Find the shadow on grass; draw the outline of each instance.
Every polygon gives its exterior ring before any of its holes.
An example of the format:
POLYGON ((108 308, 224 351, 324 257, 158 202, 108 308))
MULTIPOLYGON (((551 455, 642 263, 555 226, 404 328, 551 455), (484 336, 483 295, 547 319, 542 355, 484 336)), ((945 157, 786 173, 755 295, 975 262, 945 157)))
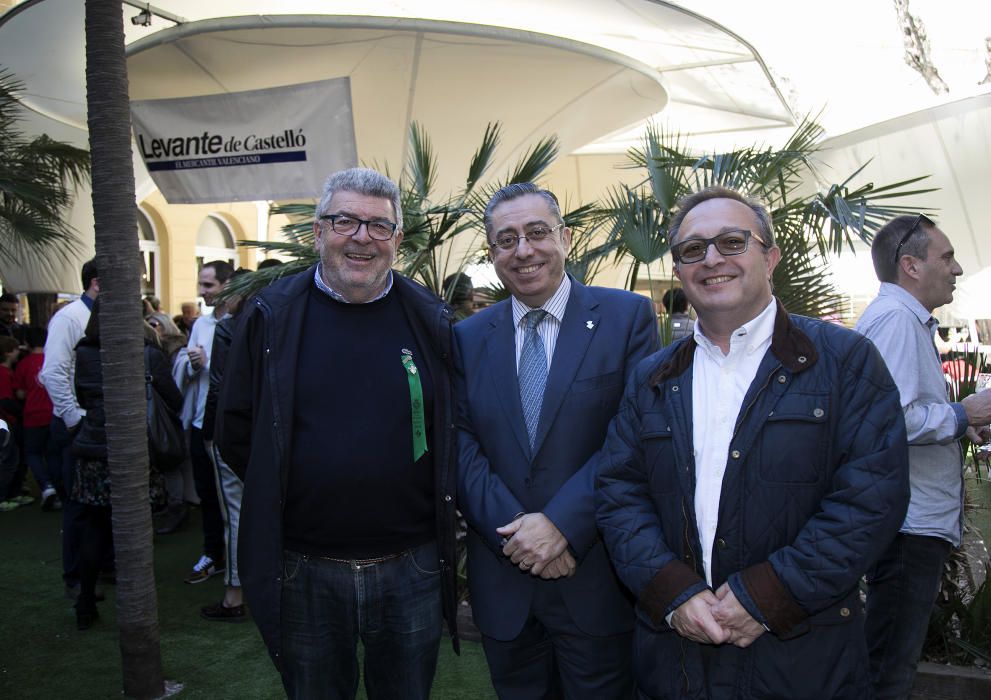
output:
MULTIPOLYGON (((0 515, 0 698, 36 699, 71 698, 82 700, 120 698, 121 676, 112 585, 104 588, 108 600, 99 604, 100 619, 90 631, 77 632, 71 602, 64 597, 61 580, 60 513, 44 513, 35 504, 0 515)), ((182 581, 200 554, 201 535, 199 513, 196 509, 178 534, 155 538, 155 558, 162 654, 166 678, 185 685, 178 698, 284 698, 280 681, 254 625, 207 622, 199 617, 199 608, 223 597, 222 576, 192 586, 182 581)), ((432 697, 443 700, 494 698, 480 644, 463 641, 461 657, 455 656, 447 639, 443 639, 432 697)))

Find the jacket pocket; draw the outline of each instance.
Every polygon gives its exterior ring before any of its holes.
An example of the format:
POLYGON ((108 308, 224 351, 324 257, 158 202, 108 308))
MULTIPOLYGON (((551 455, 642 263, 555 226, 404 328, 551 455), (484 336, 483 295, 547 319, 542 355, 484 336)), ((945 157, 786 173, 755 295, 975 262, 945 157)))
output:
POLYGON ((283 568, 283 586, 291 585, 297 577, 305 561, 305 556, 296 552, 286 550, 284 553, 283 568))
POLYGON ((643 446, 645 463, 647 467, 650 489, 653 493, 664 494, 673 492, 678 489, 678 477, 672 431, 670 425, 663 425, 666 421, 660 416, 658 425, 645 425, 639 434, 640 441, 643 446))
POLYGON ((624 376, 622 371, 615 371, 599 375, 576 380, 571 385, 570 390, 572 394, 582 393, 599 389, 622 388, 624 380, 624 376))
POLYGON ((782 396, 767 417, 760 439, 761 450, 759 474, 761 480, 768 483, 789 484, 817 484, 824 480, 829 451, 828 430, 830 415, 829 396, 808 393, 782 396))

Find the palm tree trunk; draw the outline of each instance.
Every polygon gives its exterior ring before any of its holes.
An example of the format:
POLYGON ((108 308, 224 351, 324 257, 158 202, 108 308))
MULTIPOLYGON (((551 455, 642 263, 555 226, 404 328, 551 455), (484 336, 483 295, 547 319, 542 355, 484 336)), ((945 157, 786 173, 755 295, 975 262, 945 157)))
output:
POLYGON ((122 14, 120 0, 86 0, 85 15, 88 122, 92 165, 92 194, 100 288, 101 363, 103 372, 107 438, 112 490, 113 532, 117 564, 117 613, 125 697, 154 698, 164 694, 153 562, 152 526, 148 497, 149 475, 146 430, 146 402, 144 389, 143 334, 138 300, 140 263, 135 224, 137 215, 130 142, 130 115, 122 14))

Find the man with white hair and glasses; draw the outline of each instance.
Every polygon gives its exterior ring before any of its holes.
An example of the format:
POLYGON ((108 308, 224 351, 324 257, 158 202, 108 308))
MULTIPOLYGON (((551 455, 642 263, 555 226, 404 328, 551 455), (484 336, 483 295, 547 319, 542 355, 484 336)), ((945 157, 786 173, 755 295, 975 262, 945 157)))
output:
POLYGON ((245 597, 291 698, 354 698, 359 683, 358 640, 364 647, 364 682, 369 698, 427 699, 434 677, 444 616, 457 648, 455 620, 455 485, 451 310, 431 292, 391 270, 403 236, 400 194, 396 184, 373 170, 355 168, 336 173, 327 180, 313 226, 320 262, 305 272, 282 279, 254 297, 241 313, 223 379, 214 436, 221 455, 244 482, 239 539, 239 571, 245 597))

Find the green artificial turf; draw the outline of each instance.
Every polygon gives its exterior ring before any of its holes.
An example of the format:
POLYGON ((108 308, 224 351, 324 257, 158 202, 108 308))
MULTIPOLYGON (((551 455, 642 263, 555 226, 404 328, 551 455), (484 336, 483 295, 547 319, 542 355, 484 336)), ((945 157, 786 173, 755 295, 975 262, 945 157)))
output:
MULTIPOLYGON (((90 631, 77 631, 71 602, 65 598, 61 580, 60 513, 44 513, 35 504, 0 514, 0 698, 34 699, 69 698, 83 700, 121 697, 121 674, 112 585, 104 587, 107 600, 99 605, 101 618, 90 631)), ((194 586, 182 581, 199 556, 201 539, 198 509, 177 534, 155 537, 155 559, 164 677, 184 684, 178 698, 283 698, 282 686, 252 622, 237 624, 209 622, 199 618, 199 608, 223 597, 222 576, 194 586)), ((444 637, 432 697, 443 700, 494 698, 482 650, 478 643, 462 641, 460 658, 453 653, 449 640, 444 637)))

